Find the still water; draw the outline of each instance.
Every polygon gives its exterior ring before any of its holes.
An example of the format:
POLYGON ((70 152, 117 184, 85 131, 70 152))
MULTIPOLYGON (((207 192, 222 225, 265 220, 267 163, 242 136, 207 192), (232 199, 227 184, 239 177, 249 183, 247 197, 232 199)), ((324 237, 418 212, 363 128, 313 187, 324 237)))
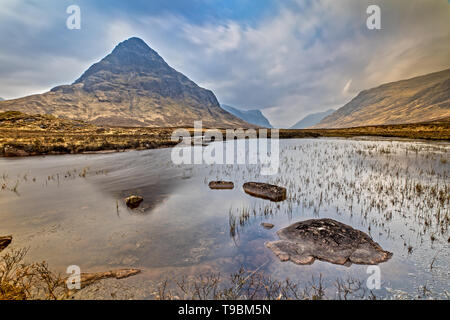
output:
MULTIPOLYGON (((393 252, 393 257, 381 265, 382 288, 373 292, 382 298, 430 297, 447 299, 450 289, 449 210, 450 174, 450 143, 353 139, 295 139, 280 141, 280 170, 274 176, 261 176, 259 165, 174 165, 171 160, 171 149, 135 151, 123 153, 34 157, 19 159, 0 159, 0 235, 13 235, 13 248, 28 247, 27 261, 46 261, 53 270, 63 273, 69 265, 78 265, 83 272, 103 271, 115 268, 139 267, 144 271, 138 276, 110 283, 120 282, 122 298, 151 298, 157 284, 164 279, 175 279, 182 275, 194 275, 212 272, 227 275, 243 267, 249 270, 257 270, 280 280, 288 278, 303 284, 320 275, 331 288, 336 279, 354 278, 365 281, 368 277, 366 265, 341 266, 319 261, 302 267, 289 262, 280 262, 264 244, 277 239, 276 231, 294 222, 314 218, 331 218, 349 225, 368 234, 386 250, 393 252), (242 184, 249 181, 273 183, 287 188, 287 200, 277 203, 251 197, 243 192, 242 184), (235 182, 234 190, 210 190, 207 183, 212 180, 227 180, 235 182), (139 209, 131 210, 126 207, 123 199, 132 194, 142 195, 145 200, 139 209), (263 221, 276 226, 269 231, 260 226, 263 221), (237 221, 237 229, 230 234, 230 220, 237 221)), ((101 298, 105 293, 100 290, 87 298, 101 298)))

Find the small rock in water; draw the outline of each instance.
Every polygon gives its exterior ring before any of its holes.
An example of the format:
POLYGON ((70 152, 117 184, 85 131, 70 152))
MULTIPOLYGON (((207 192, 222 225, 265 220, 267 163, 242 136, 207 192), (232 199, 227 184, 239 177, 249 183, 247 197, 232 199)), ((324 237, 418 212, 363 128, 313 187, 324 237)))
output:
POLYGON ((7 247, 12 241, 12 236, 0 236, 0 251, 1 251, 7 247))
POLYGON ((234 187, 234 183, 230 181, 212 181, 209 183, 209 187, 212 189, 233 189, 234 187))
POLYGON ((262 226, 266 229, 271 229, 275 226, 274 225, 270 223, 266 223, 265 222, 261 223, 261 225, 262 226))
POLYGON ((371 265, 380 263, 386 261, 392 257, 392 253, 383 250, 380 245, 375 242, 366 234, 347 225, 331 219, 313 219, 295 223, 277 232, 280 240, 266 243, 266 247, 272 250, 277 257, 282 261, 291 261, 298 265, 311 264, 317 259, 340 265, 362 264, 371 265))
POLYGON ((144 199, 143 198, 143 197, 133 195, 125 199, 126 203, 127 206, 132 209, 138 208, 144 199))
POLYGON ((273 185, 265 183, 252 182, 248 182, 243 185, 244 191, 248 194, 257 197, 270 200, 275 202, 282 201, 286 199, 286 188, 273 185))

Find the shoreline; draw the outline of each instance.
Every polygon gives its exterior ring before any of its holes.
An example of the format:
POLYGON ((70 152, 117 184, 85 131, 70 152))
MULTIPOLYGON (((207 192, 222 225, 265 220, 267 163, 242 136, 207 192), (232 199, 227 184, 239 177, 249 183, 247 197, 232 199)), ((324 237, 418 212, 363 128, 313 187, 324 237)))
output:
MULTIPOLYGON (((87 155, 110 154, 123 153, 127 152, 151 150, 173 148, 178 142, 172 142, 170 141, 166 144, 162 144, 154 147, 146 148, 145 147, 120 149, 103 149, 86 151, 76 152, 57 152, 53 151, 45 153, 33 152, 29 152, 19 149, 9 149, 6 153, 4 146, 0 151, 0 158, 12 159, 17 158, 23 158, 45 156, 79 155, 87 155)), ((389 139, 395 141, 405 141, 428 142, 444 142, 450 143, 450 139, 440 139, 421 137, 423 138, 414 138, 392 135, 321 135, 319 136, 304 136, 298 137, 294 136, 290 137, 280 137, 279 140, 302 139, 338 138, 345 139, 359 139, 367 141, 381 139, 389 139)))
MULTIPOLYGON (((182 127, 166 127, 162 128, 142 127, 102 127, 80 121, 56 118, 48 115, 29 115, 17 112, 0 113, 0 157, 21 157, 51 155, 106 153, 167 148, 177 145, 180 141, 172 141, 172 132, 182 127)), ((279 129, 279 139, 324 138, 330 138, 381 137, 386 138, 437 141, 445 141, 450 142, 450 121, 435 121, 422 123, 368 126, 336 129, 279 129)), ((194 135, 194 128, 184 127, 192 136, 194 135)), ((271 129, 267 129, 267 137, 271 136, 271 129)), ((218 129, 224 134, 226 129, 218 129)), ((202 133, 209 129, 203 128, 202 133)), ((259 133, 256 128, 256 137, 259 133)), ((223 135, 225 140, 227 135, 223 135)))
POLYGON ((87 151, 77 152, 53 152, 43 153, 31 152, 29 153, 22 150, 12 150, 7 152, 13 152, 9 155, 5 155, 3 150, 0 154, 0 158, 12 159, 17 158, 23 158, 44 156, 52 156, 75 155, 85 155, 108 154, 123 153, 127 152, 138 151, 153 150, 169 148, 174 147, 170 145, 162 145, 152 148, 141 148, 119 149, 108 149, 87 151))

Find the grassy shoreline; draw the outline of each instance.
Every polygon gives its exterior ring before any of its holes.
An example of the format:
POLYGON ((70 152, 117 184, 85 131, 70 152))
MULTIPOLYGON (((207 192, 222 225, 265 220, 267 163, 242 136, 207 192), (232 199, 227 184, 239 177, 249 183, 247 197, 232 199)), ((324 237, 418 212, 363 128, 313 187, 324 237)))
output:
MULTIPOLYGON (((162 148, 175 146, 177 142, 171 141, 172 132, 177 128, 149 128, 101 127, 85 122, 57 118, 47 115, 29 115, 18 112, 8 111, 0 114, 0 157, 14 157, 44 155, 92 153, 101 152, 113 152, 162 148)), ((436 122, 396 125, 369 126, 340 129, 280 129, 279 134, 279 139, 333 137, 341 137, 345 138, 363 136, 450 141, 450 121, 436 122)), ((194 129, 187 128, 192 134, 194 129)))

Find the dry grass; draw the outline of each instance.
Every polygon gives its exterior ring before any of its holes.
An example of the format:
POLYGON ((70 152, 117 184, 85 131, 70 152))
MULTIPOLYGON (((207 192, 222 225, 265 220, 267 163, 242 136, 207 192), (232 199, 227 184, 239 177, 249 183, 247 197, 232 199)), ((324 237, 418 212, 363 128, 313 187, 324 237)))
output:
POLYGON ((414 139, 441 140, 450 140, 450 121, 434 122, 411 124, 367 126, 339 129, 305 129, 291 130, 293 129, 280 130, 280 138, 302 138, 308 134, 312 135, 316 134, 321 137, 346 137, 365 136, 388 137, 392 137, 414 139))
POLYGON ((118 151, 130 149, 151 149, 171 146, 175 145, 170 140, 172 129, 162 128, 136 128, 98 127, 84 122, 60 119, 50 116, 42 116, 38 115, 32 116, 16 112, 0 113, 0 153, 4 156, 20 156, 50 154, 61 154, 106 151, 118 151))
MULTIPOLYGON (((170 140, 174 128, 145 128, 141 127, 135 128, 97 126, 81 121, 62 119, 47 115, 30 115, 15 111, 0 112, 0 156, 25 156, 34 155, 80 153, 106 151, 120 151, 134 149, 152 149, 173 146, 177 143, 170 140)), ((284 129, 280 130, 279 135, 280 139, 298 138, 371 136, 395 137, 417 139, 450 140, 450 122, 431 122, 429 123, 401 125, 372 126, 343 129, 302 129, 296 130, 284 129)), ((194 129, 189 128, 191 135, 194 129)))
POLYGON ((12 250, 7 252, 0 257, 0 300, 20 300, 37 299, 60 300, 69 297, 69 292, 64 285, 64 281, 61 276, 54 273, 49 269, 46 262, 27 264, 23 262, 28 249, 22 249, 18 250, 12 250))
MULTIPOLYGON (((336 299, 375 299, 373 293, 367 290, 359 280, 351 279, 343 280, 337 279, 331 291, 337 293, 334 297, 326 295, 326 290, 332 288, 325 288, 322 277, 314 278, 303 286, 288 279, 281 281, 266 275, 258 270, 249 271, 242 268, 228 277, 223 277, 218 273, 209 273, 191 277, 183 276, 177 279, 169 280, 165 279, 158 284, 153 298, 159 300, 176 300, 180 299, 187 300, 284 300, 290 299, 301 300, 319 300, 331 298, 336 299)), ((64 279, 58 274, 51 271, 46 262, 27 264, 23 262, 27 249, 9 251, 0 257, 0 300, 59 300, 70 299, 74 292, 67 289, 64 279)))
POLYGON ((178 279, 169 280, 165 280, 159 283, 155 297, 158 300, 271 300, 313 300, 336 299, 340 300, 355 299, 377 299, 372 291, 368 290, 361 281, 350 278, 345 280, 341 279, 337 279, 331 287, 326 287, 323 279, 321 275, 315 278, 313 277, 303 285, 294 282, 288 279, 282 280, 277 280, 257 270, 251 271, 240 268, 239 270, 228 277, 223 277, 217 273, 213 273, 190 277, 183 276, 178 279))

